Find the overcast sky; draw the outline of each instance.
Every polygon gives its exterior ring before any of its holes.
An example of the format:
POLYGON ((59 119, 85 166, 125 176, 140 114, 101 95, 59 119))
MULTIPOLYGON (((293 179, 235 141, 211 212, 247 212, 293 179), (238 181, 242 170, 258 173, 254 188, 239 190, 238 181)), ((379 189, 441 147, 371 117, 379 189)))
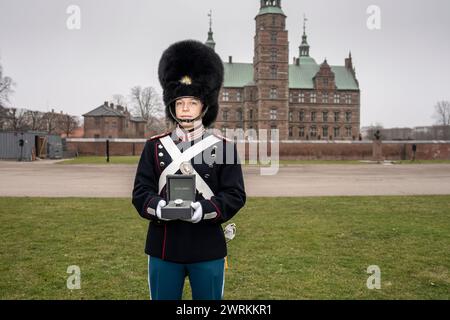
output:
MULTIPOLYGON (((259 12, 260 0, 162 0, 0 0, 0 60, 5 74, 12 77, 17 84, 12 100, 13 106, 44 111, 53 109, 80 116, 110 99, 114 93, 128 95, 131 86, 154 86, 160 92, 157 71, 159 59, 164 49, 174 42, 188 38, 206 41, 208 28, 208 10, 213 10, 213 27, 216 50, 225 62, 231 54, 234 62, 252 62, 255 27, 254 17, 259 12), (70 5, 77 5, 81 11, 81 29, 69 30, 66 23, 71 14, 65 12, 70 5)), ((303 13, 308 17, 307 30, 311 56, 321 63, 325 57, 331 65, 343 65, 350 49, 361 88, 361 126, 379 123, 386 127, 433 125, 433 107, 438 100, 450 100, 450 1, 446 0, 369 0, 282 0, 282 7, 287 17, 290 47, 290 61, 297 55, 301 38, 303 13), (366 26, 369 15, 366 11, 370 5, 377 5, 381 11, 380 29, 371 30, 366 26)))

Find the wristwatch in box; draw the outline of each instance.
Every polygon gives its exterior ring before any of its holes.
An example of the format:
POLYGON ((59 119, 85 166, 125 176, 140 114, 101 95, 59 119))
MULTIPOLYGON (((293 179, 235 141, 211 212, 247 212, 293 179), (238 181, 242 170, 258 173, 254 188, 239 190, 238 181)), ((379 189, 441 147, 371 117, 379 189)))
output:
POLYGON ((195 181, 195 174, 188 175, 184 174, 176 174, 174 175, 167 175, 166 180, 167 200, 166 198, 167 205, 161 209, 161 217, 168 220, 187 219, 192 218, 193 213, 193 209, 190 204, 195 201, 196 188, 195 181))

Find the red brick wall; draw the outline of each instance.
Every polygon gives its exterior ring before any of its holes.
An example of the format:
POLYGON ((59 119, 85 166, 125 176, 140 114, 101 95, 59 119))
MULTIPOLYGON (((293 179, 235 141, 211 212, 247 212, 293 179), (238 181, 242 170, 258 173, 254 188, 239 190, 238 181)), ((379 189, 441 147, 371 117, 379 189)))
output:
MULTIPOLYGON (((280 143, 279 147, 281 160, 305 160, 312 159, 335 160, 372 160, 372 142, 359 142, 339 143, 316 143, 312 142, 286 143, 280 143)), ((450 143, 442 143, 416 142, 417 148, 416 159, 426 160, 435 159, 450 159, 450 143)), ((412 142, 401 143, 383 142, 382 148, 383 152, 383 158, 386 160, 399 160, 412 158, 412 142)), ((103 156, 106 154, 106 142, 75 142, 67 141, 67 150, 77 152, 82 156, 92 155, 103 156)), ((140 155, 144 146, 144 142, 110 142, 110 156, 125 156, 140 155)), ((248 144, 245 149, 248 155, 248 144)), ((270 145, 268 148, 270 154, 270 145)))
MULTIPOLYGON (((68 151, 77 152, 79 156, 106 156, 106 142, 67 142, 67 147, 68 151)), ((133 143, 129 142, 110 142, 109 147, 110 156, 132 156, 134 155, 139 156, 141 153, 144 146, 144 143, 137 142, 133 143)))

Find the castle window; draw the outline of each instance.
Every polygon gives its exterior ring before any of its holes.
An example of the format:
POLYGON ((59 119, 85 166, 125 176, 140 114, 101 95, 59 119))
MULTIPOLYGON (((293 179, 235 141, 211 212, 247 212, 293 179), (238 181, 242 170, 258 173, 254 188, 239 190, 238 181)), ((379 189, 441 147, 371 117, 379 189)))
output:
POLYGON ((337 122, 339 121, 340 113, 338 112, 334 112, 334 121, 337 122))
POLYGON ((311 93, 310 98, 310 102, 312 103, 316 103, 316 93, 311 93))
POLYGON ((340 134, 340 128, 339 127, 335 127, 334 130, 334 137, 338 137, 340 134))
POLYGON ((271 35, 271 40, 273 44, 274 42, 274 45, 277 41, 277 32, 272 32, 271 35))
POLYGON ((276 99, 277 97, 277 89, 275 88, 271 88, 270 91, 270 99, 276 99))
POLYGON ((323 132, 323 137, 327 137, 328 135, 328 127, 326 126, 322 128, 323 132))
POLYGON ((304 103, 305 101, 305 95, 302 91, 300 94, 299 92, 299 101, 300 103, 304 103))
POLYGON ((224 110, 222 116, 223 121, 227 121, 228 119, 228 110, 224 110))
POLYGON ((316 137, 317 133, 317 127, 313 126, 310 128, 310 136, 312 137, 316 137))
POLYGON ((305 113, 302 109, 299 113, 299 121, 304 121, 305 115, 305 113))
POLYGON ((323 81, 323 85, 324 87, 328 87, 329 81, 328 83, 328 78, 324 78, 323 81))
POLYGON ((289 121, 293 121, 293 112, 291 111, 289 111, 289 121))
POLYGON ((299 134, 299 137, 304 137, 305 135, 305 128, 303 127, 299 127, 299 132, 298 130, 299 134))
POLYGON ((334 94, 334 103, 336 104, 340 103, 340 98, 339 94, 334 94))
POLYGON ((327 104, 328 102, 328 93, 323 93, 322 96, 322 102, 323 104, 327 104))
POLYGON ((289 102, 292 103, 293 101, 293 94, 291 91, 289 94, 289 102))
POLYGON ((351 94, 347 94, 346 97, 346 104, 351 104, 352 102, 352 98, 351 94))
POLYGON ((241 101, 241 93, 239 90, 236 95, 236 99, 237 101, 241 101))
POLYGON ((323 112, 323 122, 327 122, 328 120, 328 112, 324 111, 326 112, 323 112))
POLYGON ((277 61, 277 50, 273 48, 272 50, 271 48, 271 61, 273 62, 277 61))
POLYGON ((272 67, 271 65, 271 71, 270 69, 271 75, 271 79, 277 79, 277 67, 273 65, 272 67))
POLYGON ((346 127, 346 135, 347 137, 351 137, 352 133, 352 127, 346 127))
POLYGON ((222 100, 225 101, 229 101, 229 93, 228 91, 224 91, 222 94, 222 100))
POLYGON ((351 112, 346 112, 346 120, 347 122, 351 122, 352 114, 351 112))
POLYGON ((316 121, 316 112, 314 111, 312 112, 311 113, 311 121, 316 121))
POLYGON ((276 120, 277 118, 277 110, 275 109, 271 109, 270 112, 270 120, 276 120))
POLYGON ((238 121, 242 121, 243 119, 243 115, 242 110, 238 110, 236 113, 236 117, 238 121))
POLYGON ((249 113, 249 119, 252 120, 253 118, 253 110, 250 110, 249 113))
POLYGON ((291 127, 289 127, 289 137, 292 137, 293 135, 293 128, 291 127))

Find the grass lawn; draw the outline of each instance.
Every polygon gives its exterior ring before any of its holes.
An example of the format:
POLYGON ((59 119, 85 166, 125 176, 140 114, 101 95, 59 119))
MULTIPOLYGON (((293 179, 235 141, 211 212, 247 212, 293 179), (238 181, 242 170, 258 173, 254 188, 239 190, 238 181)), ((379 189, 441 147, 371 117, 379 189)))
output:
MULTIPOLYGON (((283 160, 279 161, 280 166, 287 165, 296 165, 319 164, 348 164, 352 165, 355 164, 368 164, 357 160, 283 160)), ((66 160, 56 163, 59 164, 67 165, 76 164, 108 164, 106 161, 106 157, 92 156, 83 156, 73 159, 66 160)), ((109 164, 137 164, 139 160, 139 156, 115 156, 110 158, 109 164)), ((393 162, 396 164, 429 164, 446 163, 450 164, 450 160, 418 160, 414 161, 406 160, 401 160, 393 162)), ((244 165, 252 166, 248 164, 244 164, 244 165)))
MULTIPOLYGON (((358 197, 256 198, 249 198, 245 207, 233 220, 237 225, 237 236, 229 245, 230 269, 226 270, 225 299, 450 299, 450 196, 365 196, 358 197), (366 269, 371 265, 378 265, 381 270, 381 290, 369 290, 365 284, 369 276, 366 269)), ((129 199, 33 198, 0 198, 0 299, 148 299, 147 258, 143 252, 147 222, 139 217, 129 199), (66 289, 67 267, 75 264, 81 268, 81 290, 66 289)), ((184 298, 190 299, 189 285, 186 281, 184 298)))

